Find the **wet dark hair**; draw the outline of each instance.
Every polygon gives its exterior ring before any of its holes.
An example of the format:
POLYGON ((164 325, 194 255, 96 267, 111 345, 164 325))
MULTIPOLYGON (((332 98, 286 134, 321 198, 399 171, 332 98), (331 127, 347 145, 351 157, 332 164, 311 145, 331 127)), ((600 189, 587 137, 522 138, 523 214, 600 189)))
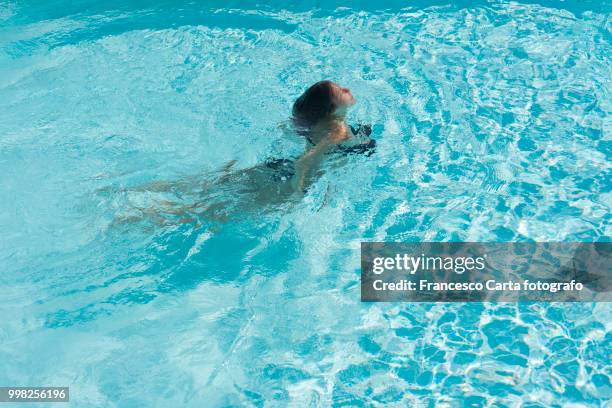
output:
POLYGON ((313 125, 319 121, 331 115, 336 110, 337 106, 334 101, 333 86, 333 82, 328 80, 324 80, 316 83, 307 89, 294 103, 292 112, 295 120, 304 125, 313 125))

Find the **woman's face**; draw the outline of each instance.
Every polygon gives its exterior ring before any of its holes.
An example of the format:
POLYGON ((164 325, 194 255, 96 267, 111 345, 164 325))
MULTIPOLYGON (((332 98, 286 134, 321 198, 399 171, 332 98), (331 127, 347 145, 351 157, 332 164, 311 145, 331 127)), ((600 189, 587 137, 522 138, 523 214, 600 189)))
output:
POLYGON ((334 83, 333 86, 333 91, 335 99, 336 104, 338 107, 338 109, 346 108, 354 105, 356 101, 350 90, 339 85, 334 83))

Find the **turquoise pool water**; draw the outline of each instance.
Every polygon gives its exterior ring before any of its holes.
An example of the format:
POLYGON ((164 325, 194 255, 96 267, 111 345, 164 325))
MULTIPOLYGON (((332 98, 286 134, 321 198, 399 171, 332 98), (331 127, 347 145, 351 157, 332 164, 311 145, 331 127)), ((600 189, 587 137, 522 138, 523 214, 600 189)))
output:
POLYGON ((264 406, 610 406, 611 308, 609 304, 361 304, 359 300, 359 245, 361 241, 609 241, 611 236, 611 22, 608 2, 393 2, 326 3, 277 1, 260 7, 253 2, 80 2, 5 1, 0 3, 0 287, 0 385, 70 385, 72 407, 264 406), (239 170, 271 158, 299 154, 304 143, 284 128, 292 102, 308 84, 327 77, 351 88, 359 102, 349 114, 349 123, 372 123, 378 145, 375 155, 330 159, 302 202, 241 208, 248 196, 220 190, 199 196, 152 191, 150 182, 176 182, 183 177, 212 178, 232 159, 239 170), (168 202, 189 206, 199 201, 224 205, 229 221, 184 222, 170 214, 163 223, 142 215, 142 208, 161 213, 168 202))

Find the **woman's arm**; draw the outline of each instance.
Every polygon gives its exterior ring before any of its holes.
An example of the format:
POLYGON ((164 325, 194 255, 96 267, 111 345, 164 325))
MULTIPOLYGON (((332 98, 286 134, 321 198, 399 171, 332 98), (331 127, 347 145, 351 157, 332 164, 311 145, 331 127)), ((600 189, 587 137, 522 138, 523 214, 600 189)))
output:
POLYGON ((303 194, 307 186, 311 183, 313 174, 319 167, 323 159, 325 154, 333 144, 328 139, 321 141, 302 156, 296 160, 295 165, 294 190, 299 194, 303 194))
POLYGON ((326 136, 322 138, 319 142, 295 162, 295 167, 296 173, 294 181, 294 189, 296 193, 303 194, 306 188, 312 182, 312 178, 314 174, 318 169, 326 153, 335 145, 342 142, 348 138, 347 128, 344 122, 336 122, 331 125, 326 136))

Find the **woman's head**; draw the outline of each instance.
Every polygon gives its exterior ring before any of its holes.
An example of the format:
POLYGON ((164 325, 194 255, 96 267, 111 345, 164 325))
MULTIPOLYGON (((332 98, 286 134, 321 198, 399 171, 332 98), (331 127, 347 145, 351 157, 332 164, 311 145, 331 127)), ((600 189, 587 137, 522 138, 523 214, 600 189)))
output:
POLYGON ((344 88, 329 80, 325 80, 316 83, 306 90, 296 101, 293 106, 293 116, 298 120, 306 124, 314 124, 318 122, 329 118, 336 114, 341 114, 343 109, 353 105, 355 103, 355 99, 348 88, 344 88))

